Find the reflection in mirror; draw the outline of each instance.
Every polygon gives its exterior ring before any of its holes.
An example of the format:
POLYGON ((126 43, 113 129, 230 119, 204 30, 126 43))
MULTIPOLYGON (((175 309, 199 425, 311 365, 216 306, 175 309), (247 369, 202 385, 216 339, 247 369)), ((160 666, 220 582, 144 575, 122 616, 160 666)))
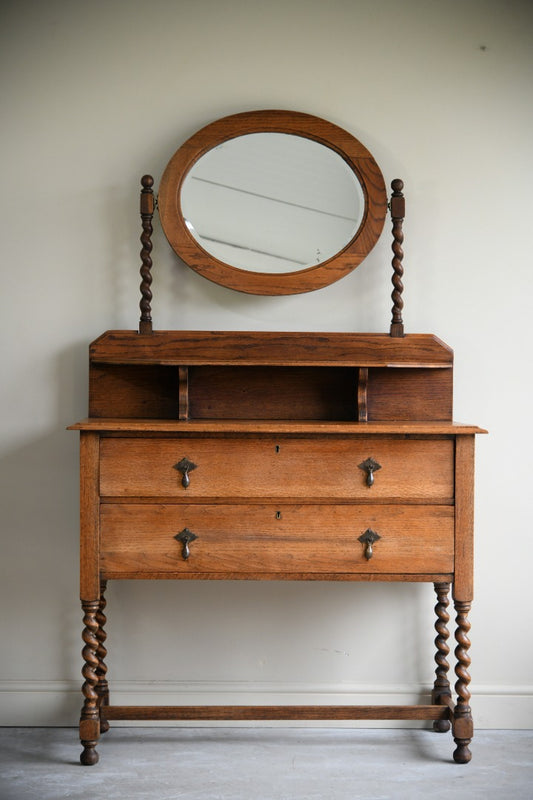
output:
POLYGON ((283 273, 301 270, 320 264, 338 253, 354 238, 362 223, 365 211, 365 199, 362 187, 355 173, 336 151, 311 139, 291 134, 264 132, 237 136, 209 150, 191 168, 182 185, 180 196, 181 210, 188 229, 203 249, 222 262, 241 269, 267 273, 283 273))

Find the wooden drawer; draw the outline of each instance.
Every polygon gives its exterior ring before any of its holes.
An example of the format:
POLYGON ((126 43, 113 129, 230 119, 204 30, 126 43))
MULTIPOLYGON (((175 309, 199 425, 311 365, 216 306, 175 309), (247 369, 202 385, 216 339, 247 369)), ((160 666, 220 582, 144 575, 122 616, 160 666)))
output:
POLYGON ((296 505, 150 504, 109 503, 101 505, 101 569, 104 577, 147 577, 152 573, 196 576, 203 573, 215 577, 261 574, 294 575, 298 573, 376 573, 449 573, 453 571, 454 520, 453 507, 445 506, 296 505), (358 539, 369 527, 381 537, 373 546, 373 555, 369 560, 365 557, 364 546, 358 539), (174 537, 186 529, 197 537, 189 546, 190 556, 183 558, 183 544, 174 537))
POLYGON ((184 500, 230 498, 340 499, 373 502, 378 499, 396 501, 452 502, 454 441, 443 439, 408 440, 404 439, 325 437, 293 438, 280 436, 260 438, 103 438, 101 444, 100 492, 103 497, 129 497, 180 498, 184 500), (185 457, 197 466, 189 473, 190 485, 184 489, 181 474, 174 466, 185 457), (367 485, 367 472, 357 466, 370 457, 382 466, 375 472, 373 486, 367 485))

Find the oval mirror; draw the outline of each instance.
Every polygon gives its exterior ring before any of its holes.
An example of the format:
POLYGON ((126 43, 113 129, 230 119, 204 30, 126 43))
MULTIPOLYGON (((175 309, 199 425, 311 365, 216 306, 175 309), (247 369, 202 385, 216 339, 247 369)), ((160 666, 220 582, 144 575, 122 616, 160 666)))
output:
POLYGON ((163 229, 172 247, 187 264, 205 277, 230 288, 254 294, 289 294, 308 291, 328 285, 354 269, 372 249, 382 231, 387 203, 384 181, 378 166, 366 148, 346 131, 321 119, 296 112, 261 111, 234 115, 215 122, 198 132, 175 153, 164 172, 159 192, 159 209, 163 229))

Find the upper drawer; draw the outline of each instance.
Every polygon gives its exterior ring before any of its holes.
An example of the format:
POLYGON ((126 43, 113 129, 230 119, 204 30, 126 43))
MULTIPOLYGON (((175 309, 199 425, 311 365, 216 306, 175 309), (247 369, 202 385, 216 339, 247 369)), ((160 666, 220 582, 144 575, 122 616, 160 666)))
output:
POLYGON ((261 438, 102 438, 101 452, 100 490, 103 497, 171 497, 185 500, 250 497, 336 500, 340 499, 373 502, 378 499, 403 501, 408 500, 451 502, 453 498, 453 440, 412 440, 377 438, 286 438, 282 436, 261 438), (185 477, 175 466, 185 458, 196 466, 185 477), (370 458, 379 465, 370 479, 368 470, 358 466, 370 458))

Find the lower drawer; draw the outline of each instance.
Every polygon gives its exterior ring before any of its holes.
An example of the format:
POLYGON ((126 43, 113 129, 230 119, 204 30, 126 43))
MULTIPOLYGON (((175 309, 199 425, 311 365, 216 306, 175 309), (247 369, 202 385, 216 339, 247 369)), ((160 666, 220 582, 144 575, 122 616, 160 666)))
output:
POLYGON ((321 573, 377 573, 449 573, 453 572, 454 519, 452 506, 266 505, 102 504, 101 509, 101 570, 103 577, 142 577, 151 573, 174 573, 176 577, 206 573, 222 575, 321 573), (369 528, 381 537, 373 544, 371 559, 365 556, 365 544, 358 539, 369 528))

